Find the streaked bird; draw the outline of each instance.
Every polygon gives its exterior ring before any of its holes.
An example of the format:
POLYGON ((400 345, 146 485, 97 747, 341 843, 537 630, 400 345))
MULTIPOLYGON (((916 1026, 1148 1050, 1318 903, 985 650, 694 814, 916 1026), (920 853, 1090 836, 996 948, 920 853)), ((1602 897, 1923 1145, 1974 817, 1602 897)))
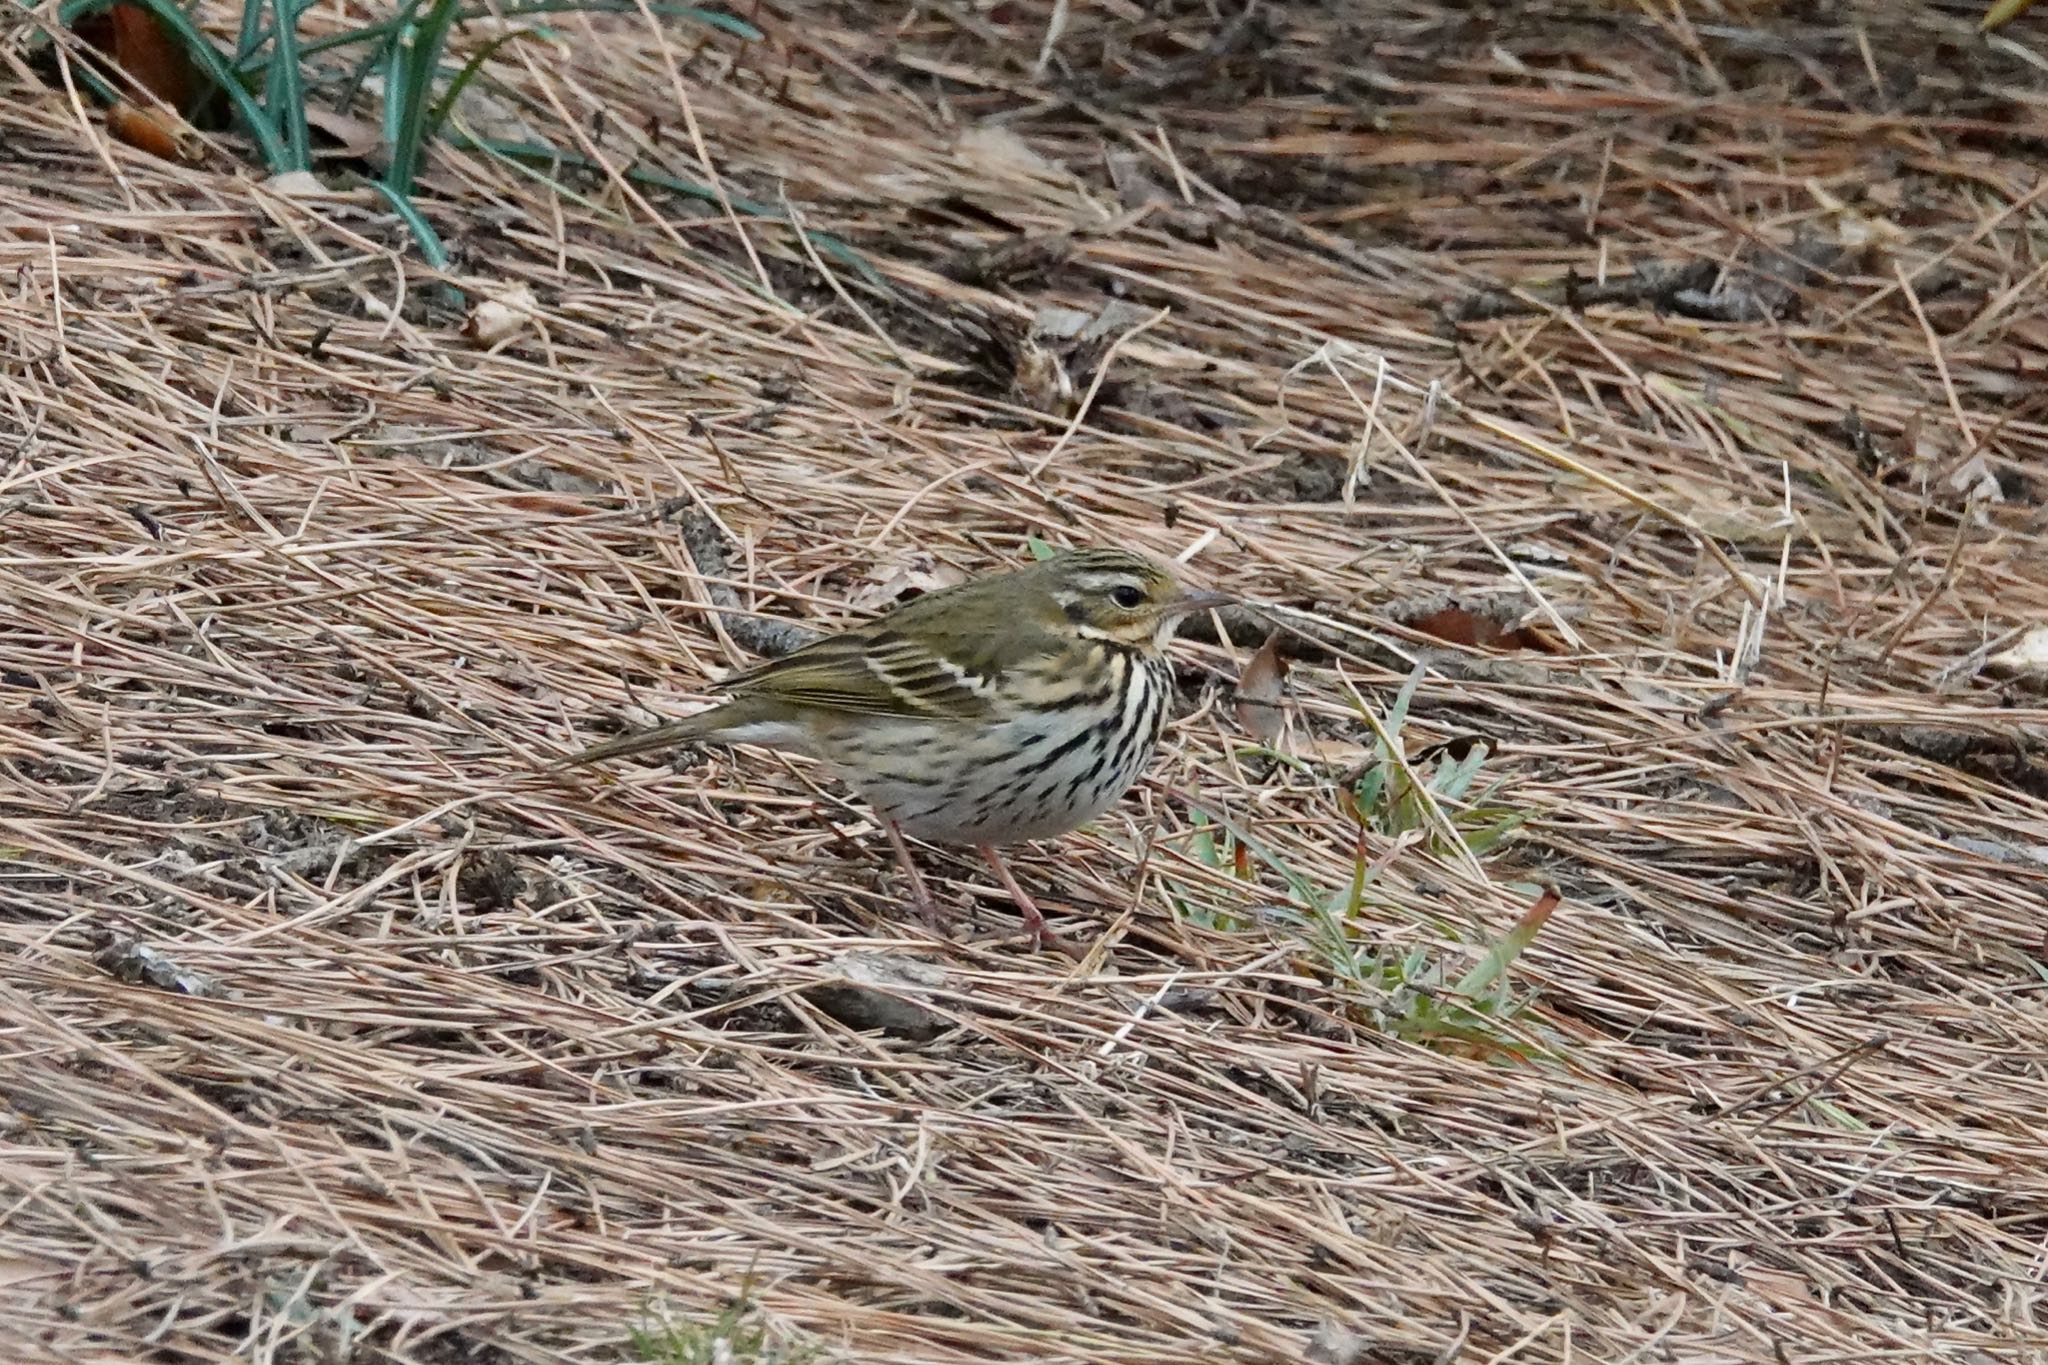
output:
POLYGON ((1060 552, 1018 571, 992 575, 920 597, 875 620, 727 678, 717 686, 731 699, 687 718, 596 745, 566 762, 584 764, 700 742, 764 745, 821 759, 872 806, 883 824, 927 922, 939 923, 937 909, 903 837, 977 848, 1015 901, 1036 941, 1051 942, 1042 914, 1003 863, 1000 846, 1063 835, 1108 810, 1141 774, 1164 728, 1173 689, 1164 648, 1185 616, 1229 602, 1227 594, 1187 590, 1171 569, 1139 553, 1107 548, 1060 552))

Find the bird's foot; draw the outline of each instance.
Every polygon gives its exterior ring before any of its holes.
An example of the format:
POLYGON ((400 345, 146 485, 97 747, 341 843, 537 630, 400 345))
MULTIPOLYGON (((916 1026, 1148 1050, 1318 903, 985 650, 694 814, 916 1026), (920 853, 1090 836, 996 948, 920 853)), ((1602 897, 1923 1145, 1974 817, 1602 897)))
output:
POLYGON ((1080 955, 1074 948, 1052 931, 1035 902, 1015 880, 993 846, 983 845, 978 849, 1019 909, 1034 947, 1038 949, 1052 949, 1078 961, 1080 955))

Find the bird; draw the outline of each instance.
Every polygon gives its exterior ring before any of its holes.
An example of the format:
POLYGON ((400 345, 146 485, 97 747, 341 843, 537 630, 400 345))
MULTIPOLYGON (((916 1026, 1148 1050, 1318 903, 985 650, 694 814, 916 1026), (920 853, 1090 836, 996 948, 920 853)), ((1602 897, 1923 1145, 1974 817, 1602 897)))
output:
POLYGON ((1173 569, 1147 555, 1122 548, 1086 548, 1053 552, 1034 563, 924 594, 878 617, 727 677, 714 686, 729 699, 685 718, 593 745, 561 764, 574 767, 701 742, 757 745, 820 759, 875 810, 927 924, 944 924, 904 838, 977 849, 1016 905, 1036 946, 1055 943, 1038 906, 1015 880, 998 849, 1069 833, 1112 807, 1142 773, 1163 731, 1174 688, 1164 649, 1185 617, 1234 601, 1229 594, 1188 589, 1173 569))

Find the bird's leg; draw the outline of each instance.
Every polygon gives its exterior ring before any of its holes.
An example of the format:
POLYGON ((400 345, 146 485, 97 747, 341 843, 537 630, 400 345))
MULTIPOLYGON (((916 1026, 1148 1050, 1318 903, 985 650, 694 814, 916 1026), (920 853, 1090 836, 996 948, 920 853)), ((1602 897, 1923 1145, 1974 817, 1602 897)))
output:
POLYGON ((897 823, 888 817, 881 817, 881 823, 909 880, 918 911, 929 927, 938 932, 944 931, 945 923, 929 890, 913 859, 897 823))
POLYGON ((979 845, 978 850, 1021 911, 1026 925, 1036 945, 1040 947, 1054 946, 1056 940, 1048 927, 1043 915, 1031 898, 1016 881, 993 845, 979 845))

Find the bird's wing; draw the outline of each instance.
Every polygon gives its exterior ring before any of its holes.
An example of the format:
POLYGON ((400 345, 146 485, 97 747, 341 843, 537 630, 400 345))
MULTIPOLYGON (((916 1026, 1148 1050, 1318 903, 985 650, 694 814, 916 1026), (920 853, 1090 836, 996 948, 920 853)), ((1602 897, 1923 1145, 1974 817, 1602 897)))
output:
POLYGON ((989 720, 998 714, 997 674, 990 668, 954 658, 884 625, 820 640, 790 654, 725 679, 719 687, 736 695, 769 697, 795 705, 866 715, 963 721, 989 720))

